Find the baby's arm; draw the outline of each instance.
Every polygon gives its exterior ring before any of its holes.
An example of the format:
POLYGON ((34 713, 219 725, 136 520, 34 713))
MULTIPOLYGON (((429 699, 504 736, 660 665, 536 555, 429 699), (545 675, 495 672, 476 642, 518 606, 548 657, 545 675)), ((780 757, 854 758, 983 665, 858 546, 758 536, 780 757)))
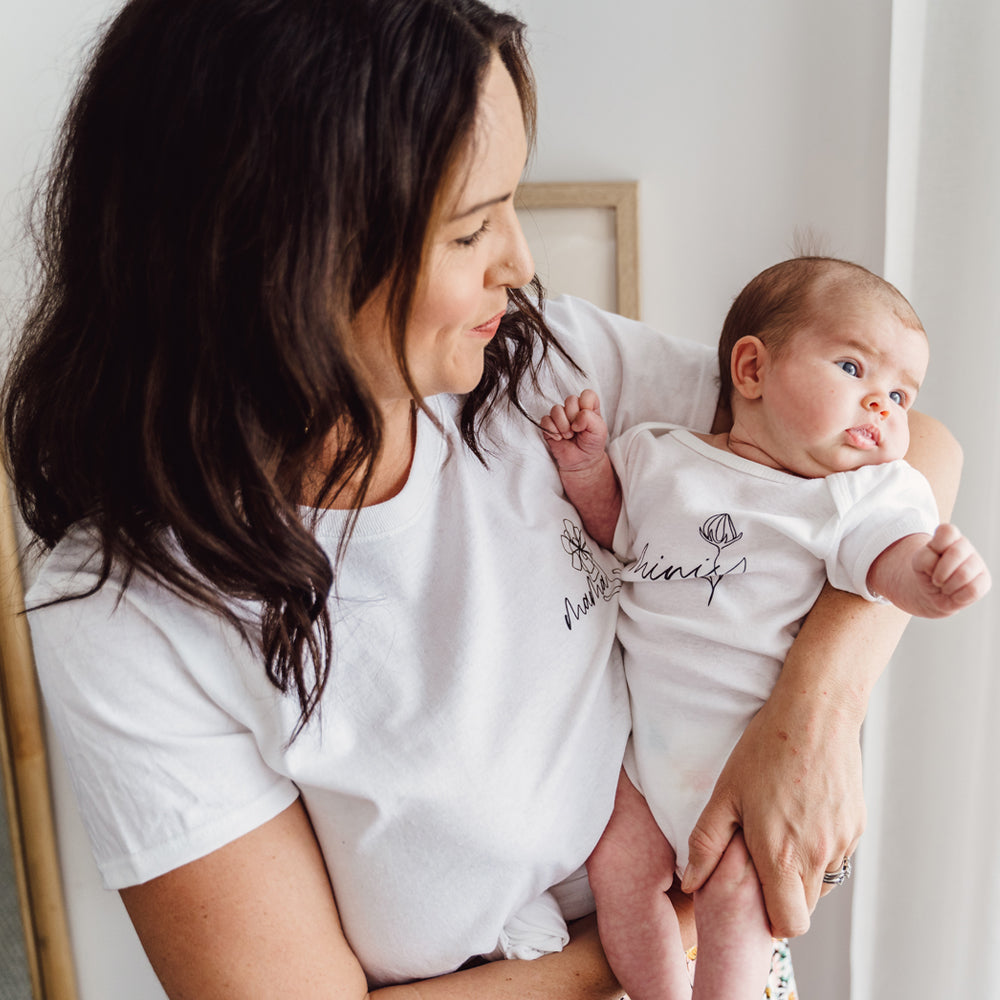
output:
POLYGON ((548 447, 556 463, 567 497, 577 510, 588 534, 604 548, 611 549, 622 500, 619 482, 605 448, 608 436, 607 426, 601 415, 598 397, 593 390, 587 389, 578 396, 568 396, 563 404, 554 406, 540 422, 548 447))
POLYGON ((980 555, 955 526, 942 523, 933 535, 915 534, 904 537, 882 552, 876 559, 869 570, 867 581, 870 589, 909 614, 927 618, 946 617, 973 603, 987 593, 991 585, 990 575, 980 555))

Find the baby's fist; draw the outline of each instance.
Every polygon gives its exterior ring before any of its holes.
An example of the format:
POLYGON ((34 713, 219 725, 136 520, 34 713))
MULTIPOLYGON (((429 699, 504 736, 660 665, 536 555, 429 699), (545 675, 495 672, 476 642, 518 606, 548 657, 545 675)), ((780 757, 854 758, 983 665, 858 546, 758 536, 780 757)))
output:
POLYGON ((932 584, 955 610, 970 605, 985 595, 991 587, 991 577, 984 561, 972 544, 953 524, 940 524, 927 545, 914 556, 914 568, 929 577, 932 584))

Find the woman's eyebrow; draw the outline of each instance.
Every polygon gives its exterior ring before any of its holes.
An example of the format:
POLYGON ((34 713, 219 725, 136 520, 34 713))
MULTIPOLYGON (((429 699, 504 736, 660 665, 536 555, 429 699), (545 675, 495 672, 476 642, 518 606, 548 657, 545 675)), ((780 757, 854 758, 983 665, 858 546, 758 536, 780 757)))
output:
POLYGON ((506 194, 481 202, 462 210, 458 211, 448 222, 456 222, 492 206, 504 203, 512 197, 513 191, 506 194))

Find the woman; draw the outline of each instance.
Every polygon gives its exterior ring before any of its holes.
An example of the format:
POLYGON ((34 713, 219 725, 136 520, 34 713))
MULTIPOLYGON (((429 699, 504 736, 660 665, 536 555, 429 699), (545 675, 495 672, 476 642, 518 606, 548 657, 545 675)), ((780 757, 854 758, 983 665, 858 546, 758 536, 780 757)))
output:
MULTIPOLYGON (((50 554, 29 597, 39 671, 106 885, 118 889, 170 997, 416 996, 427 997, 611 997, 620 994, 599 951, 582 865, 610 815, 629 719, 615 636, 613 569, 582 534, 532 420, 590 377, 616 430, 653 416, 708 429, 716 408, 712 354, 571 301, 538 308, 523 290, 534 272, 512 205, 533 127, 535 101, 518 23, 471 0, 132 0, 103 39, 68 119, 46 214, 47 278, 7 383, 4 427, 20 504, 50 554), (471 962, 520 954, 509 918, 537 899, 575 921, 567 946, 533 962, 471 962)), ((894 612, 828 593, 811 613, 772 698, 736 750, 696 833, 687 887, 695 889, 741 824, 779 936, 805 931, 823 879, 851 854, 863 827, 857 735, 869 691, 903 626, 894 612)), ((913 460, 953 492, 957 454, 945 432, 925 420, 913 460)))

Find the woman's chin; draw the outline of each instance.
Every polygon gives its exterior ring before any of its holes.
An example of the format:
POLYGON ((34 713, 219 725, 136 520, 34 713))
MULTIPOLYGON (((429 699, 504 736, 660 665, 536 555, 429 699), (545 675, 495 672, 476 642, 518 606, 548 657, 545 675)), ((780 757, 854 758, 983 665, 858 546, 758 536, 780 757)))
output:
POLYGON ((444 374, 437 378, 424 380, 416 379, 416 384, 425 398, 435 395, 466 395, 472 392, 482 381, 484 370, 484 362, 481 356, 478 364, 471 364, 444 374), (428 388, 424 389, 425 384, 428 388))

